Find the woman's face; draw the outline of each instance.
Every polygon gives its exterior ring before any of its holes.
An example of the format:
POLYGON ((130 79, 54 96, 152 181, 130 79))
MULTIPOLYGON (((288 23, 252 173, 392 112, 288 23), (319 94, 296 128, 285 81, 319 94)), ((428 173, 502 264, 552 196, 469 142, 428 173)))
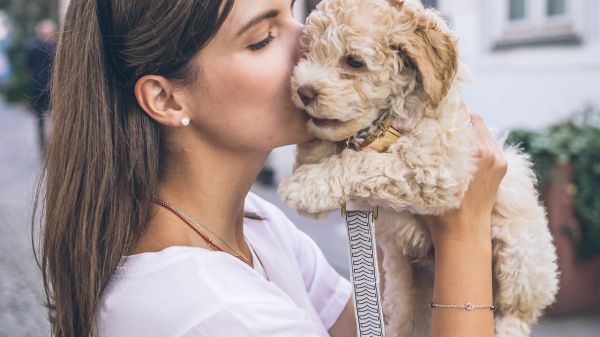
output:
POLYGON ((290 80, 293 68, 300 57, 299 41, 302 31, 303 25, 295 20, 292 14, 292 7, 295 0, 236 0, 235 4, 223 25, 206 47, 202 49, 195 60, 201 70, 195 91, 190 91, 191 99, 190 110, 193 127, 197 129, 197 134, 208 141, 237 150, 268 150, 284 145, 305 142, 313 138, 307 132, 306 125, 308 118, 305 112, 296 108, 292 103, 290 89, 290 80))

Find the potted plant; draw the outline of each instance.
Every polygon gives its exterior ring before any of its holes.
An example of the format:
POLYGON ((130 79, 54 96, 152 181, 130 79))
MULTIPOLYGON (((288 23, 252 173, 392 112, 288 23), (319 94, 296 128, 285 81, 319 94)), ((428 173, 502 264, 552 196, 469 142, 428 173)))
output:
POLYGON ((592 106, 588 106, 569 117, 539 132, 527 130, 515 130, 511 132, 508 142, 519 145, 531 155, 538 176, 540 193, 547 209, 550 229, 554 237, 557 248, 558 262, 560 273, 560 287, 556 302, 551 309, 551 313, 558 314, 569 313, 596 307, 600 302, 600 111, 592 106))

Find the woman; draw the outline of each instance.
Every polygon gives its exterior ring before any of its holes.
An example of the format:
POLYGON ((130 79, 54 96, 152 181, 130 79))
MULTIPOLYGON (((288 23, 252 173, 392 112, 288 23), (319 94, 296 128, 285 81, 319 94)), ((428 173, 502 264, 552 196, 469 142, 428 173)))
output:
MULTIPOLYGON (((305 113, 293 107, 288 90, 292 68, 301 55, 298 47, 302 26, 292 16, 290 0, 238 0, 234 1, 168 0, 70 1, 54 65, 52 100, 54 125, 45 165, 44 226, 41 265, 54 336, 64 336, 352 336, 356 334, 349 282, 340 277, 327 263, 313 241, 295 228, 280 210, 248 191, 268 154, 275 147, 309 141, 305 113)), ((460 208, 440 217, 427 218, 434 240, 437 259, 434 297, 438 303, 492 303, 490 216, 498 185, 506 171, 506 164, 477 114, 471 117, 479 133, 480 167, 460 208)), ((490 311, 433 310, 432 336, 493 336, 493 317, 490 311)))

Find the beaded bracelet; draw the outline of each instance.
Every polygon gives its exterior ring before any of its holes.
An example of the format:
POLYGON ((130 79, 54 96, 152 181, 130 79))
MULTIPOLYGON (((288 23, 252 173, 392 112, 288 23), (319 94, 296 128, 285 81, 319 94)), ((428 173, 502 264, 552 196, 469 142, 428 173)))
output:
POLYGON ((492 311, 496 310, 494 305, 474 305, 470 303, 462 304, 438 304, 433 302, 429 304, 431 308, 440 308, 463 309, 469 311, 477 309, 488 309, 492 311))

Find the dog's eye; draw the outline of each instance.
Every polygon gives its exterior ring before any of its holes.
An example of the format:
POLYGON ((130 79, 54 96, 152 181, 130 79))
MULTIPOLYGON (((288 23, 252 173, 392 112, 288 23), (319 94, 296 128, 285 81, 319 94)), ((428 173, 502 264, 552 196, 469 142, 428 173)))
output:
POLYGON ((413 61, 408 58, 404 58, 403 62, 404 64, 405 69, 416 70, 417 68, 417 67, 413 61))
POLYGON ((351 67, 357 69, 362 68, 364 65, 364 63, 352 56, 348 56, 346 59, 346 64, 351 67))

